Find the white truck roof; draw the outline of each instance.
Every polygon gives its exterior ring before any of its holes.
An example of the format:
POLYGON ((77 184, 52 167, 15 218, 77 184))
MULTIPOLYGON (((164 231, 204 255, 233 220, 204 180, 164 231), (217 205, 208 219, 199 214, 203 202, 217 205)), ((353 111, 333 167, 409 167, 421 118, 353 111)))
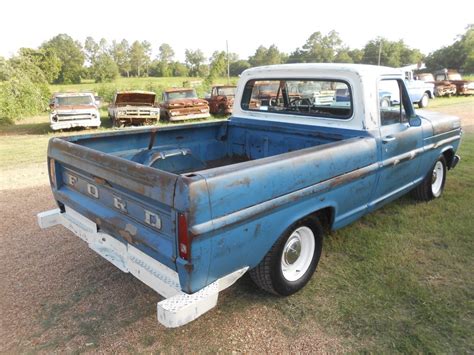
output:
POLYGON ((240 77, 236 94, 236 102, 233 109, 233 116, 237 117, 303 124, 321 126, 329 126, 353 129, 373 129, 378 127, 378 101, 377 82, 383 78, 404 78, 400 69, 381 66, 354 64, 330 63, 299 63, 297 64, 286 64, 257 67, 245 70, 240 77), (306 117, 301 115, 283 114, 261 111, 243 110, 240 104, 245 84, 250 80, 256 79, 333 79, 348 82, 352 92, 353 113, 350 119, 341 119, 322 117, 306 117))

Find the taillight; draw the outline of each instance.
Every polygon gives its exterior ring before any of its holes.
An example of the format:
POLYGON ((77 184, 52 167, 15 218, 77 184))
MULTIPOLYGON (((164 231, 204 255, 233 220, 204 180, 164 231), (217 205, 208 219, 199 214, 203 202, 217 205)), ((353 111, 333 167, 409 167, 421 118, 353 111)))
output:
POLYGON ((180 258, 190 261, 190 241, 187 222, 186 215, 182 213, 178 213, 178 248, 180 258))
POLYGON ((52 186, 52 187, 56 188, 56 179, 55 164, 55 160, 53 159, 49 159, 49 165, 50 175, 50 179, 52 186))

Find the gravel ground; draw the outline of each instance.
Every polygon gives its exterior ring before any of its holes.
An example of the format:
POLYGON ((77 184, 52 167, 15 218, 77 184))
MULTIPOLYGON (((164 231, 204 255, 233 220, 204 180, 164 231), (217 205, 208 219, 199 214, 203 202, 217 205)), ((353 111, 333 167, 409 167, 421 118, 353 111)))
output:
POLYGON ((58 351, 62 352, 83 351, 101 352, 198 351, 302 351, 331 352, 344 350, 340 340, 328 335, 314 322, 301 324, 284 316, 273 306, 268 306, 268 296, 255 289, 249 279, 245 277, 221 295, 218 307, 187 326, 172 330, 163 328, 156 320, 156 302, 160 301, 160 297, 150 289, 129 275, 123 273, 93 252, 79 239, 62 227, 55 227, 42 231, 37 225, 35 214, 55 207, 49 187, 45 185, 39 187, 0 191, 0 209, 3 213, 0 228, 0 240, 2 247, 0 251, 0 352, 5 353, 58 351))

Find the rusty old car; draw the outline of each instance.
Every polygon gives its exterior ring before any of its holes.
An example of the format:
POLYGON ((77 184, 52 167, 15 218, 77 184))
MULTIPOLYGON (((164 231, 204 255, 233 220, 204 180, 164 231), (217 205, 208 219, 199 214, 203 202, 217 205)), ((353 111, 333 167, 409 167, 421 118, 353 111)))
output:
POLYGON ((194 88, 169 88, 162 93, 162 101, 160 104, 161 114, 161 118, 168 121, 179 121, 191 119, 205 118, 210 117, 208 102, 203 99, 199 99, 194 88))
POLYGON ((49 104, 50 110, 49 116, 50 122, 50 126, 52 130, 58 130, 67 129, 75 127, 92 127, 96 128, 100 126, 101 122, 98 107, 98 103, 94 95, 90 92, 76 93, 62 93, 58 92, 53 94, 49 104))
POLYGON ((434 85, 434 89, 433 90, 434 96, 439 97, 455 95, 456 93, 456 86, 448 81, 442 80, 436 81, 433 74, 429 73, 419 73, 415 75, 417 79, 426 83, 430 83, 434 85))
POLYGON ((450 84, 451 86, 455 86, 455 94, 460 95, 474 95, 474 82, 463 79, 460 73, 455 70, 449 69, 444 69, 434 73, 435 78, 436 82, 442 82, 450 84))
POLYGON ((160 117, 160 109, 156 101, 156 93, 148 91, 121 91, 116 93, 112 102, 109 106, 108 111, 109 117, 114 127, 122 127, 126 125, 140 125, 156 123, 160 117))
POLYGON ((213 86, 210 94, 206 99, 208 102, 211 115, 212 114, 224 115, 231 114, 234 101, 235 95, 236 86, 230 85, 217 85, 213 86))

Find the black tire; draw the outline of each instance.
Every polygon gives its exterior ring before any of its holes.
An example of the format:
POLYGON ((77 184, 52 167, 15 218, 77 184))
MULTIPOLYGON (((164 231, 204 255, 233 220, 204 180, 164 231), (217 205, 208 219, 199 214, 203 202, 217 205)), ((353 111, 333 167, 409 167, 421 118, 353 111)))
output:
POLYGON ((444 189, 446 178, 446 160, 442 154, 436 161, 426 176, 423 180, 413 191, 413 195, 417 200, 424 201, 428 201, 432 200, 441 196, 444 189), (439 177, 440 173, 442 173, 441 180, 437 180, 439 177))
MULTIPOLYGON (((284 232, 259 264, 249 272, 250 276, 257 286, 270 293, 280 296, 288 296, 298 291, 303 288, 314 274, 320 258, 323 242, 323 228, 318 220, 306 218, 294 224, 284 232), (297 280, 290 280, 286 278, 283 269, 283 251, 291 249, 287 244, 291 237, 294 238, 295 232, 307 229, 311 230, 314 238, 314 250, 312 256, 311 260, 305 272, 298 276, 297 280)), ((300 247, 300 255, 294 263, 296 263, 302 254, 300 247)))
POLYGON ((429 95, 426 93, 425 92, 418 103, 418 107, 421 108, 427 107, 429 102, 429 95))
POLYGON ((168 113, 168 112, 165 111, 165 113, 164 111, 160 117, 160 119, 162 119, 164 121, 170 122, 170 117, 168 113))
POLYGON ((221 116, 225 115, 225 107, 224 105, 220 105, 218 108, 217 113, 217 115, 221 115, 221 116))

